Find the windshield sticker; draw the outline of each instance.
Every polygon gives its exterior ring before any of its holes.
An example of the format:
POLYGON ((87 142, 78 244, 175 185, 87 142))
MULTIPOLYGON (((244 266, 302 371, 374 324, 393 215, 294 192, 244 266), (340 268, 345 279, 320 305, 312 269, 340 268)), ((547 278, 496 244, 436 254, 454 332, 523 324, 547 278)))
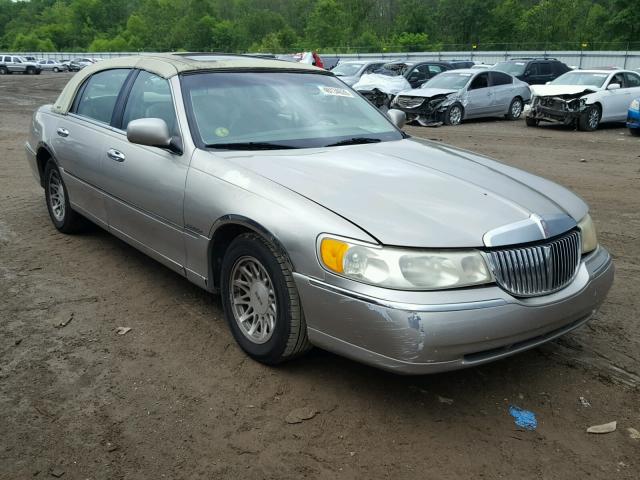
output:
POLYGON ((217 137, 226 137, 229 135, 229 131, 227 128, 223 127, 217 127, 214 132, 217 137))
POLYGON ((347 89, 335 87, 319 86, 320 91, 324 93, 326 95, 346 97, 353 97, 353 94, 349 91, 347 89))

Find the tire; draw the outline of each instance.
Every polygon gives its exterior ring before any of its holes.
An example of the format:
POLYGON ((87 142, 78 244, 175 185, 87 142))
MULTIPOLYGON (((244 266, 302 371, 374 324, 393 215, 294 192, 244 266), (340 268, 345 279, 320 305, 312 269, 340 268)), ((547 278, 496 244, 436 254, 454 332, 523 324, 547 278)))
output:
POLYGON ((600 122, 601 114, 601 108, 597 105, 591 105, 582 113, 578 120, 578 130, 589 132, 594 131, 598 128, 600 122))
POLYGON ((447 125, 453 126, 461 124, 464 114, 464 109, 461 104, 457 103, 453 103, 455 104, 450 105, 445 112, 444 117, 444 124, 447 125))
POLYGON ((5 75, 9 74, 9 72, 7 68, 3 66, 1 67, 0 68, 0 75, 5 75))
POLYGON ((50 160, 46 165, 44 174, 45 198, 48 211, 53 224, 61 232, 67 234, 76 233, 83 230, 87 224, 87 220, 70 207, 68 192, 58 168, 54 162, 50 160))
POLYGON ((525 118, 525 122, 528 127, 538 127, 539 125, 539 120, 529 116, 526 116, 525 118))
POLYGON ((60 71, 58 67, 54 67, 53 70, 53 72, 58 73, 60 71))
POLYGON ((311 348, 307 335, 307 329, 298 293, 292 275, 292 267, 285 254, 274 245, 255 233, 247 233, 236 237, 229 246, 222 261, 221 276, 221 294, 224 313, 236 342, 252 358, 262 363, 274 365, 293 358, 302 354, 311 348), (249 311, 248 320, 239 320, 249 311), (250 328, 256 325, 252 334, 250 328))
POLYGON ((629 131, 632 136, 640 136, 640 128, 628 128, 629 131))
POLYGON ((25 73, 29 75, 34 75, 36 73, 36 69, 33 67, 27 67, 25 73))
POLYGON ((513 121, 519 119, 523 112, 524 104, 520 97, 515 97, 511 102, 509 106, 509 110, 505 116, 506 119, 513 121))

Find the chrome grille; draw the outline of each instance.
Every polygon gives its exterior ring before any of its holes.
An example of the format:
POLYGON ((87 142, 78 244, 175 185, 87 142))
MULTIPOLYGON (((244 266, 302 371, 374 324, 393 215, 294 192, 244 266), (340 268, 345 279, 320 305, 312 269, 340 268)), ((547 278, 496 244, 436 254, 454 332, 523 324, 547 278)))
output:
POLYGON ((400 96, 397 101, 398 105, 404 108, 415 108, 421 106, 425 101, 425 99, 421 97, 412 97, 400 96))
POLYGON ((568 234, 544 244, 527 247, 493 250, 488 253, 490 267, 498 284, 504 289, 515 296, 534 296, 547 294, 565 287, 574 277, 580 262, 581 254, 581 239, 578 231, 573 231, 568 234))

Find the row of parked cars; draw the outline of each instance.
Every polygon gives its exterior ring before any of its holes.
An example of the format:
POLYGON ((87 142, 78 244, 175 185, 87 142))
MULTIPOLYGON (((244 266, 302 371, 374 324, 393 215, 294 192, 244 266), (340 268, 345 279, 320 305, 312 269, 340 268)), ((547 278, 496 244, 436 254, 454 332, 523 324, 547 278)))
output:
POLYGON ((43 71, 62 72, 73 71, 78 71, 85 67, 98 61, 97 59, 80 57, 72 59, 59 60, 49 59, 41 59, 31 56, 23 56, 11 54, 0 54, 0 75, 18 73, 34 75, 38 75, 43 71))
POLYGON ((543 122, 559 122, 586 131, 596 130, 601 122, 627 122, 633 134, 637 133, 640 122, 634 115, 637 110, 637 102, 632 105, 636 110, 629 110, 630 105, 640 94, 640 73, 629 70, 610 68, 584 70, 574 69, 554 58, 517 58, 492 65, 479 65, 464 61, 426 61, 416 62, 402 61, 386 62, 378 60, 341 62, 332 72, 383 110, 396 109, 405 112, 408 121, 424 126, 457 125, 468 119, 483 117, 503 116, 512 120, 518 119, 524 112, 526 103, 531 105, 526 117, 526 124, 534 128, 543 122))

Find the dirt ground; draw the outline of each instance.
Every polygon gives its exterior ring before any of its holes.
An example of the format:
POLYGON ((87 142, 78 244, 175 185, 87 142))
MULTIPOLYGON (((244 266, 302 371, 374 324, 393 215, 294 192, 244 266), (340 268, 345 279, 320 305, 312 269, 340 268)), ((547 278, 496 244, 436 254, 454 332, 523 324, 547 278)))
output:
POLYGON ((527 128, 523 121, 477 121, 457 127, 407 128, 409 133, 477 151, 567 185, 590 203, 601 241, 614 255, 618 277, 607 301, 589 325, 551 344, 480 368, 423 377, 399 377, 317 350, 301 359, 272 369, 249 360, 236 346, 225 323, 219 300, 98 228, 83 235, 65 236, 55 230, 48 217, 42 194, 25 161, 23 147, 32 112, 39 104, 53 101, 71 75, 45 74, 35 77, 17 75, 0 77, 0 380, 0 479, 52 478, 79 479, 241 478, 254 479, 344 478, 441 479, 640 479, 640 439, 631 438, 628 428, 640 429, 640 141, 618 125, 587 134, 560 127, 527 128), (511 404, 533 411, 539 420, 536 431, 519 430, 507 410, 511 404), (292 410, 303 407, 318 410, 314 418, 291 425, 284 420, 292 410), (617 431, 604 435, 586 434, 586 427, 617 420, 617 431), (115 334, 119 326, 132 327, 126 335, 115 334))

